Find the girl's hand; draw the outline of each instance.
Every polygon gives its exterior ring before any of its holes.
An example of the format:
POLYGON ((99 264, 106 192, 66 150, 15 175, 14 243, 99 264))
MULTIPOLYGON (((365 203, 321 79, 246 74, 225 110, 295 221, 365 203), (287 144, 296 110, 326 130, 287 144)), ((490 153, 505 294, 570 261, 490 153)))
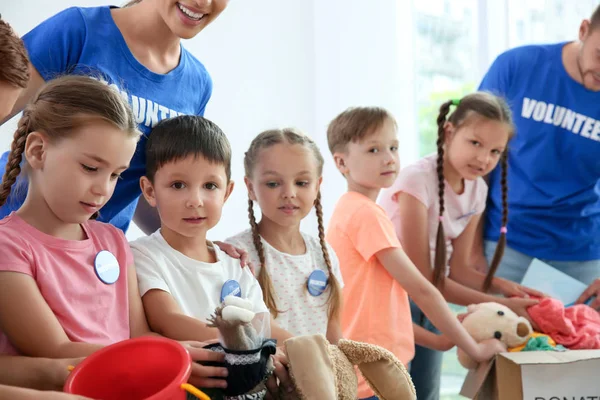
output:
POLYGON ((48 380, 49 388, 53 388, 53 390, 62 390, 67 379, 70 373, 69 367, 75 367, 86 358, 82 357, 82 358, 60 359, 39 359, 40 363, 47 362, 47 367, 44 368, 48 380))
POLYGON ((38 392, 35 398, 37 399, 54 400, 93 400, 86 397, 58 392, 38 392))
POLYGON ((477 354, 474 355, 473 359, 478 362, 485 362, 491 360, 496 354, 507 351, 506 347, 503 343, 496 339, 488 339, 490 340, 485 340, 479 343, 478 344, 477 354))
POLYGON ((228 374, 227 368, 221 367, 206 366, 201 364, 203 362, 224 362, 225 354, 216 352, 203 348, 207 343, 191 341, 181 341, 180 343, 188 350, 194 363, 192 363, 192 372, 189 381, 189 383, 199 388, 227 388, 226 380, 218 378, 226 378, 228 374))
POLYGON ((505 305, 518 315, 523 317, 527 319, 531 324, 534 330, 539 331, 539 327, 535 323, 530 317, 527 309, 532 306, 536 305, 540 302, 534 299, 513 297, 513 298, 503 300, 505 305))
POLYGON ((523 298, 534 297, 546 297, 545 294, 536 290, 529 288, 508 280, 500 278, 495 278, 495 289, 506 297, 519 297, 523 298))
POLYGON ((266 383, 268 391, 267 398, 270 399, 279 399, 280 388, 289 393, 294 392, 294 386, 288 373, 289 364, 286 355, 278 349, 276 354, 272 356, 274 367, 274 372, 269 378, 266 383))
POLYGON ((93 400, 86 397, 64 393, 56 391, 41 391, 22 388, 9 386, 4 386, 0 385, 0 398, 16 400, 36 400, 40 399, 49 400, 93 400))
POLYGON ((248 253, 244 250, 240 248, 236 248, 236 247, 230 244, 218 241, 213 241, 213 243, 219 247, 223 251, 228 255, 233 258, 240 259, 240 263, 242 267, 249 266, 252 272, 255 273, 252 267, 248 261, 248 253))

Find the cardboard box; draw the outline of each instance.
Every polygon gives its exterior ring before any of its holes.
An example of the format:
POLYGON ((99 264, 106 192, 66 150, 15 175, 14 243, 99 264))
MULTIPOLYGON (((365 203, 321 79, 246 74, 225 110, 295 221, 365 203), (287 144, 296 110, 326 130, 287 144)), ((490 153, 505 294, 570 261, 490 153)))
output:
POLYGON ((478 369, 469 371, 464 383, 460 394, 468 398, 478 400, 600 400, 600 350, 571 350, 564 352, 531 352, 501 353, 492 361, 480 364, 478 369))

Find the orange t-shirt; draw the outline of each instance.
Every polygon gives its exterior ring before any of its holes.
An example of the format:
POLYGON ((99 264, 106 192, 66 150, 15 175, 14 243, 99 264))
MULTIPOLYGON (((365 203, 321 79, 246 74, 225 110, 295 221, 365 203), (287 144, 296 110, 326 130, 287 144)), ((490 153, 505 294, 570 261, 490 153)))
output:
MULTIPOLYGON (((375 255, 382 250, 401 247, 392 223, 382 208, 366 196, 356 192, 349 192, 340 197, 330 221, 327 232, 327 240, 338 256, 345 285, 343 290, 344 304, 341 319, 344 338, 381 346, 394 353, 405 366, 413 359, 415 349, 410 308, 407 294, 397 281, 390 275, 375 255)), ((372 397, 373 393, 361 376, 359 383, 359 398, 372 397)))

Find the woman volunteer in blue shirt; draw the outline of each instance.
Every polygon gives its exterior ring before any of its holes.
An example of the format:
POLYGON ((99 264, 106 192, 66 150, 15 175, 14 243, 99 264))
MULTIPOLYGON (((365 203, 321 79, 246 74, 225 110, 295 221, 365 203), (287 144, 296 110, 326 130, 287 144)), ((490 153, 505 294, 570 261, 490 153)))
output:
MULTIPOLYGON (((94 7, 71 7, 47 19, 22 37, 31 61, 31 75, 27 89, 23 91, 10 116, 21 111, 29 100, 46 81, 64 74, 87 74, 98 78, 121 92, 131 105, 144 136, 140 141, 130 167, 122 176, 111 199, 101 211, 98 220, 112 224, 126 231, 134 215, 140 194, 139 178, 145 171, 145 158, 144 151, 147 135, 160 120, 182 114, 203 115, 212 91, 212 81, 204 65, 182 46, 181 39, 191 39, 218 17, 228 4, 228 0, 139 0, 130 2, 122 8, 108 6, 94 7)), ((156 229, 158 219, 153 213, 143 212, 136 215, 136 223, 147 233, 156 229)), ((0 209, 0 218, 19 208, 27 193, 23 189, 0 209)), ((4 169, 7 157, 6 152, 0 161, 0 169, 4 169)))

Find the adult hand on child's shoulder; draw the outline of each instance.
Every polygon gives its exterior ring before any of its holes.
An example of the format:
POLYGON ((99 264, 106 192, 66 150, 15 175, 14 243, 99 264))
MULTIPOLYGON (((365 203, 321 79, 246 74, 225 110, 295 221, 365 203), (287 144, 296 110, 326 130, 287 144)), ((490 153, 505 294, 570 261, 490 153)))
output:
POLYGON ((242 267, 249 266, 254 274, 254 272, 252 267, 248 261, 248 253, 244 249, 238 248, 231 244, 218 241, 213 241, 213 243, 219 247, 223 251, 228 255, 233 258, 240 259, 240 263, 242 267))
POLYGON ((202 364, 219 363, 224 363, 225 354, 205 349, 206 343, 191 341, 181 341, 180 343, 187 349, 190 354, 193 361, 192 366, 192 372, 189 381, 189 383, 199 388, 224 388, 228 385, 225 379, 229 373, 225 367, 212 366, 202 364))

